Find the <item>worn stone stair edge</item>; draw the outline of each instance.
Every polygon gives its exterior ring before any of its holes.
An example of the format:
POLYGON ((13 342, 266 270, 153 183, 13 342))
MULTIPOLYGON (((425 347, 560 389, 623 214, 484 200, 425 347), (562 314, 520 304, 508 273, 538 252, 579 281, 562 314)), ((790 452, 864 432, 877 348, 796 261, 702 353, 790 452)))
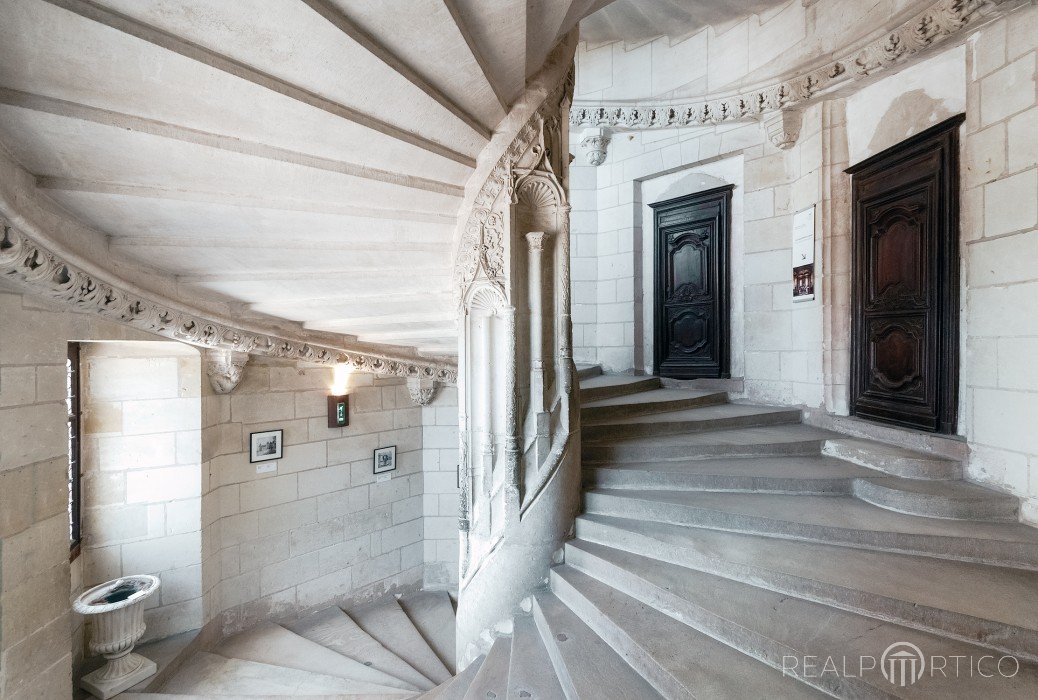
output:
POLYGON ((722 511, 696 506, 666 503, 634 498, 621 494, 608 494, 601 491, 585 492, 586 511, 609 516, 630 517, 631 507, 644 506, 638 517, 645 520, 718 530, 876 550, 1028 569, 1038 571, 1038 546, 1028 543, 946 536, 862 530, 825 525, 815 525, 722 511), (651 505, 656 512, 647 513, 643 510, 651 505))
POLYGON ((478 671, 469 685, 463 700, 482 700, 503 697, 507 691, 511 649, 511 638, 503 636, 496 638, 478 671))
POLYGON ((577 540, 567 543, 567 553, 579 547, 579 539, 587 541, 791 596, 969 643, 1038 662, 1038 631, 926 605, 763 568, 702 555, 686 547, 662 541, 609 524, 577 519, 577 540))
POLYGON ((929 454, 903 449, 899 451, 896 445, 847 436, 827 439, 822 446, 822 453, 834 457, 896 476, 915 479, 958 480, 963 476, 962 462, 929 454))
POLYGON ((792 670, 783 667, 783 657, 802 657, 804 653, 768 636, 729 620, 641 578, 621 567, 582 550, 575 549, 566 563, 598 580, 604 580, 595 569, 606 569, 610 575, 609 585, 710 637, 733 648, 834 697, 859 699, 872 698, 888 699, 895 697, 859 678, 831 678, 822 674, 805 676, 799 666, 792 670))
MULTIPOLYGON (((631 380, 609 384, 587 386, 582 383, 580 387, 580 398, 582 402, 589 402, 629 395, 648 390, 661 388, 661 383, 658 377, 621 376, 616 378, 631 380)), ((598 377, 588 378, 592 380, 598 377)))
POLYGON ((708 432, 737 428, 764 427, 799 423, 799 411, 769 411, 760 413, 735 416, 709 417, 675 421, 662 420, 650 423, 626 423, 622 422, 602 423, 590 422, 583 426, 582 435, 591 442, 603 438, 650 437, 656 435, 671 435, 708 432))
POLYGON ((647 415, 694 408, 698 406, 713 406, 727 403, 727 394, 723 392, 717 392, 678 398, 662 398, 652 401, 634 402, 600 405, 581 405, 581 419, 592 420, 604 420, 610 418, 617 418, 647 415))
POLYGON ((999 497, 995 494, 990 498, 964 495, 960 498, 934 493, 930 494, 898 489, 896 485, 900 477, 887 477, 875 479, 855 479, 852 485, 852 493, 856 498, 880 507, 897 512, 936 518, 963 520, 982 520, 996 522, 1018 522, 1019 501, 1010 496, 999 497))
POLYGON ((466 668, 456 675, 420 697, 421 700, 463 700, 471 684, 475 678, 486 658, 484 655, 480 655, 469 664, 466 668))
POLYGON ((783 456, 818 456, 824 439, 809 439, 776 443, 760 443, 743 445, 723 444, 658 445, 652 447, 626 444, 622 442, 588 442, 582 448, 582 455, 586 464, 617 462, 642 463, 646 462, 689 461, 700 459, 783 456))
POLYGON ((513 616, 512 650, 508 672, 507 697, 512 699, 521 698, 542 698, 546 700, 565 697, 563 691, 556 676, 552 662, 532 615, 525 614, 513 616))
POLYGON ((852 495, 852 485, 855 477, 842 477, 820 478, 683 473, 678 471, 619 469, 590 465, 584 471, 584 483, 586 487, 607 489, 654 490, 658 489, 721 492, 740 492, 818 495, 852 495))

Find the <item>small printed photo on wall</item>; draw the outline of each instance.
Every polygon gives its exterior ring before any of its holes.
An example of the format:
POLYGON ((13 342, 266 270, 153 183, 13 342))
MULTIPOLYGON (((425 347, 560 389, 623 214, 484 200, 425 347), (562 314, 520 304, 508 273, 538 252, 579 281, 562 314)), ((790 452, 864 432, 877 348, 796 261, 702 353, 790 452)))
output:
POLYGON ((379 474, 392 471, 396 469, 396 445, 374 450, 374 465, 373 469, 375 474, 379 474))
POLYGON ((283 429, 276 429, 267 431, 250 433, 250 462, 254 463, 281 459, 283 454, 283 429))

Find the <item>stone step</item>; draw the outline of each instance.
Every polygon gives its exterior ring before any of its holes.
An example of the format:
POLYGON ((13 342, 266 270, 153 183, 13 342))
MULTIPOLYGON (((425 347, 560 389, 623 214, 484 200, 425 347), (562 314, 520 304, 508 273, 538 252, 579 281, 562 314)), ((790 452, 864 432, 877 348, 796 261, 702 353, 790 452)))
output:
POLYGON ((835 436, 823 445, 823 453, 841 459, 893 475, 914 479, 961 479, 963 475, 961 462, 892 445, 863 439, 835 436))
POLYGON ((221 700, 356 700, 356 696, 342 695, 275 695, 257 694, 241 695, 237 694, 231 695, 222 694, 218 696, 190 694, 152 693, 125 692, 118 695, 119 700, 213 700, 214 696, 221 700))
POLYGON ((533 616, 567 700, 609 700, 662 698, 659 692, 571 610, 552 593, 544 592, 534 596, 533 616))
POLYGON ((408 595, 398 599, 399 604, 426 641, 433 649, 437 656, 451 674, 455 674, 456 662, 455 635, 456 617, 453 605, 446 591, 421 591, 415 594, 408 595))
POLYGON ((728 395, 724 392, 699 392, 677 389, 658 389, 634 394, 584 403, 581 407, 581 416, 583 420, 593 421, 646 415, 726 403, 728 395))
POLYGON ((443 683, 453 675, 438 657, 395 599, 391 599, 377 603, 348 610, 347 614, 369 635, 435 683, 443 683))
POLYGON ((529 615, 518 615, 513 620, 512 650, 508 675, 508 687, 506 697, 510 699, 527 698, 541 699, 564 698, 565 696, 556 674, 550 658, 538 631, 533 617, 529 615))
POLYGON ((597 543, 786 594, 974 643, 1008 653, 1038 657, 1038 609, 1019 605, 1017 601, 1031 599, 1038 590, 1038 572, 899 554, 855 550, 834 546, 585 514, 576 521, 576 547, 582 541, 597 543))
POLYGON ((407 684, 422 690, 432 689, 436 684, 364 631, 345 612, 335 607, 330 607, 300 619, 282 624, 288 629, 297 634, 358 662, 394 677, 407 684))
POLYGON ((582 424, 582 439, 586 442, 626 438, 668 435, 728 430, 741 428, 800 423, 801 413, 799 409, 786 409, 738 404, 721 404, 717 405, 623 419, 609 419, 603 422, 589 421, 582 424))
POLYGON ((622 375, 600 375, 580 381, 580 401, 584 403, 634 394, 661 388, 661 383, 659 377, 630 376, 622 375))
POLYGON ((340 677, 268 664, 242 660, 199 651, 181 667, 159 690, 166 694, 214 696, 232 695, 283 696, 318 695, 347 696, 351 700, 401 700, 414 697, 415 693, 400 690, 392 692, 367 692, 358 683, 340 677))
POLYGON ((1002 522, 1018 522, 1019 500, 1015 497, 961 481, 914 480, 896 477, 856 479, 853 485, 853 493, 857 498, 878 506, 899 512, 937 518, 1002 522))
POLYGON ((567 555, 567 564, 716 639, 836 697, 889 698, 895 694, 907 697, 1035 697, 1038 692, 1038 665, 1028 660, 1013 661, 1009 672, 1020 670, 1008 679, 997 674, 997 661, 988 649, 696 571, 596 544, 582 543, 567 555), (890 683, 880 672, 890 666, 879 663, 885 653, 898 643, 914 644, 925 656, 931 673, 905 689, 890 683), (956 656, 977 662, 987 656, 985 671, 994 677, 982 677, 963 668, 956 678, 953 663, 956 656), (945 675, 933 671, 936 657, 942 657, 945 675), (827 666, 835 671, 822 673, 827 666))
POLYGON ((463 700, 469 688, 485 661, 486 656, 480 656, 470 663, 468 667, 448 681, 438 686, 431 691, 421 696, 422 700, 463 700))
POLYGON ((482 664, 463 697, 464 700, 484 700, 496 698, 504 698, 507 691, 511 649, 511 637, 498 637, 493 643, 482 664))
POLYGON ((740 697, 818 698, 821 693, 742 653, 713 639, 570 566, 563 565, 551 569, 551 590, 602 638, 667 698, 725 697, 736 687, 740 697))
POLYGON ((357 686, 370 692, 391 692, 395 690, 418 691, 417 687, 378 670, 367 666, 320 644, 305 638, 271 622, 263 622, 249 630, 221 641, 212 651, 226 657, 268 664, 339 677, 358 682, 357 686))
POLYGON ((851 547, 920 555, 1028 569, 1038 569, 1038 531, 1025 525, 946 520, 907 515, 879 508, 851 497, 802 495, 618 490, 595 489, 584 493, 585 509, 590 513, 789 539, 812 541, 851 547))
POLYGON ((585 463, 621 462, 628 463, 639 463, 678 460, 711 459, 741 457, 767 457, 805 455, 819 456, 823 443, 834 433, 802 425, 788 425, 750 428, 692 434, 634 438, 582 443, 582 458, 585 463))
POLYGON ((855 478, 875 476, 875 471, 839 460, 817 456, 798 456, 794 457, 764 457, 756 459, 712 459, 650 463, 589 465, 584 468, 584 484, 590 488, 650 490, 731 491, 810 494, 851 494, 855 478))
POLYGON ((601 365, 583 365, 580 364, 576 365, 578 381, 582 381, 593 377, 602 375, 603 371, 601 365))

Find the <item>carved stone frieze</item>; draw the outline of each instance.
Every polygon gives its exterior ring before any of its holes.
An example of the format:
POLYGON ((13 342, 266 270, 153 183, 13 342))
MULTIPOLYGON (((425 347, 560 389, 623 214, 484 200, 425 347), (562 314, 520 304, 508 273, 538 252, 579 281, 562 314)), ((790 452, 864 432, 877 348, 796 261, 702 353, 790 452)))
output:
POLYGON ((426 406, 434 399, 439 387, 438 383, 434 380, 429 380, 416 377, 409 377, 406 382, 410 397, 413 403, 420 406, 426 406))
POLYGON ((1012 0, 939 0, 924 11, 868 45, 817 68, 788 76, 765 87, 741 94, 714 97, 682 104, 630 105, 576 105, 570 111, 571 127, 614 127, 636 129, 693 126, 754 119, 790 106, 802 104, 817 95, 851 81, 864 78, 942 42, 980 19, 1020 4, 1012 0))
POLYGON ((118 282, 84 270, 55 252, 46 244, 4 222, 0 222, 0 276, 28 292, 44 296, 78 311, 95 313, 107 319, 134 327, 143 331, 200 347, 321 364, 347 364, 357 371, 389 376, 416 377, 451 383, 457 382, 457 367, 445 361, 379 354, 347 347, 333 347, 242 328, 225 321, 218 321, 174 303, 133 291, 118 282))
POLYGON ((220 394, 230 394, 240 381, 249 358, 248 353, 216 348, 206 348, 203 353, 203 359, 207 376, 215 393, 220 394))

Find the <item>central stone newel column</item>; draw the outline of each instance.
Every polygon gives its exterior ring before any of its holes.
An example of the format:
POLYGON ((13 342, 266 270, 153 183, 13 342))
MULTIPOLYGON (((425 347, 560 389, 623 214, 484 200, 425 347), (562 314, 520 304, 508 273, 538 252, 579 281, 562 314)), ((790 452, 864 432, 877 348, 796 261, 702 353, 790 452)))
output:
POLYGON ((161 583, 157 577, 148 575, 136 575, 117 579, 94 587, 81 594, 73 603, 73 609, 80 614, 91 616, 92 632, 89 648, 92 653, 102 655, 109 661, 105 666, 84 676, 80 681, 81 687, 102 700, 107 700, 156 673, 157 667, 153 661, 132 652, 135 644, 143 635, 146 628, 143 619, 143 601, 159 589, 161 583))

